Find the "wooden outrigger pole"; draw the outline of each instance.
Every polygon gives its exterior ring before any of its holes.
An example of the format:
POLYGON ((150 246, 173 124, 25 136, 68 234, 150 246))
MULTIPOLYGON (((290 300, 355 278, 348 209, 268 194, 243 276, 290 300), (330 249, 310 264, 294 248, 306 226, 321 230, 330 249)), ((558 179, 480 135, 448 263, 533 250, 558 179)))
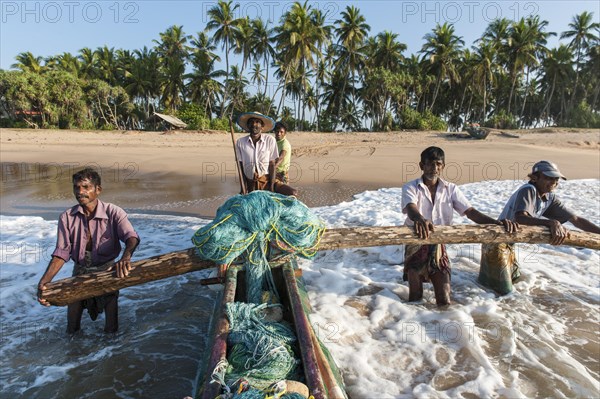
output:
MULTIPOLYGON (((453 226, 435 226, 435 230, 426 241, 418 238, 410 227, 361 227, 330 229, 326 230, 318 247, 318 251, 341 249, 411 244, 426 244, 497 243, 508 242, 515 243, 546 244, 550 243, 551 237, 549 229, 541 226, 522 226, 517 233, 507 234, 502 226, 482 225, 457 225, 453 226)), ((60 280, 46 284, 46 289, 42 295, 51 305, 63 306, 73 302, 115 291, 124 288, 199 270, 216 267, 213 262, 202 260, 196 255, 195 248, 190 248, 185 250, 159 255, 132 263, 132 269, 128 277, 118 278, 110 271, 87 274, 60 280)), ((562 245, 600 250, 600 235, 577 231, 570 231, 570 237, 565 240, 562 245)))

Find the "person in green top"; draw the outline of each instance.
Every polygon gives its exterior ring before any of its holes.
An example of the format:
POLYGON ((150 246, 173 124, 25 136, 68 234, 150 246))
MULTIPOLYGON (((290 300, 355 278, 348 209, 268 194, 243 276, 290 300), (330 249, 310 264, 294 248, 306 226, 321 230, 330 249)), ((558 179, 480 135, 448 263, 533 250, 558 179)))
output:
POLYGON ((276 179, 271 182, 272 186, 271 191, 277 192, 284 195, 293 196, 298 196, 298 190, 288 185, 289 181, 289 171, 291 155, 291 146, 289 142, 286 138, 287 129, 284 123, 280 121, 276 123, 274 130, 279 156, 275 162, 276 179), (276 181, 278 185, 274 185, 276 181))

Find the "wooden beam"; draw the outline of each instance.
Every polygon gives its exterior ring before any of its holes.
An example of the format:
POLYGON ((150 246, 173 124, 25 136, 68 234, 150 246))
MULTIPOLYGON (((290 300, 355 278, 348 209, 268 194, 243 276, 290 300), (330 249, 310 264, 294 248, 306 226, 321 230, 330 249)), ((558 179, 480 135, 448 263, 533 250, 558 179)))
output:
MULTIPOLYGON (((505 242, 538 244, 549 243, 551 238, 549 229, 541 226, 522 226, 517 233, 507 234, 502 226, 484 225, 455 225, 453 226, 435 226, 435 230, 427 240, 421 240, 416 236, 411 228, 402 226, 367 227, 328 229, 325 233, 319 245, 319 250, 341 249, 410 244, 438 244, 445 243, 449 244, 468 243, 500 243, 505 242)), ((566 239, 562 245, 596 249, 600 249, 600 235, 596 234, 577 231, 570 231, 570 237, 566 239)))
POLYGON ((185 250, 159 255, 132 263, 132 269, 128 277, 117 278, 114 271, 97 272, 64 279, 46 284, 46 289, 43 293, 42 297, 48 300, 51 305, 62 306, 81 300, 115 291, 124 288, 191 272, 217 266, 213 262, 201 260, 196 254, 195 248, 190 248, 185 250))
MULTIPOLYGON (((551 242, 549 229, 539 226, 523 226, 517 233, 506 234, 502 226, 478 225, 456 225, 454 226, 436 226, 429 239, 421 240, 413 232, 412 228, 391 226, 383 227, 363 227, 328 229, 319 244, 319 250, 329 250, 409 244, 429 244, 446 243, 450 244, 469 243, 498 243, 505 242, 539 244, 551 242)), ((76 301, 118 290, 127 287, 216 266, 213 262, 200 260, 197 256, 194 247, 186 250, 169 253, 134 262, 129 277, 117 278, 112 271, 87 274, 61 280, 47 284, 43 296, 52 305, 63 306, 76 301)), ((562 245, 600 250, 600 235, 577 231, 570 231, 570 236, 562 245)))

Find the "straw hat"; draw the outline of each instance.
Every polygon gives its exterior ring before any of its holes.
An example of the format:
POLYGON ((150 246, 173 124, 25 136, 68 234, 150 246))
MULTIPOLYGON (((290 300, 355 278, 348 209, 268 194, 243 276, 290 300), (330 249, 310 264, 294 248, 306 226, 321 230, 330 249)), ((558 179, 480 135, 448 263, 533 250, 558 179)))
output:
POLYGON ((263 132, 268 132, 272 130, 275 124, 274 120, 269 117, 257 112, 247 112, 249 113, 244 113, 239 116, 237 120, 237 123, 243 130, 247 131, 247 123, 249 119, 253 118, 260 119, 263 123, 263 132))

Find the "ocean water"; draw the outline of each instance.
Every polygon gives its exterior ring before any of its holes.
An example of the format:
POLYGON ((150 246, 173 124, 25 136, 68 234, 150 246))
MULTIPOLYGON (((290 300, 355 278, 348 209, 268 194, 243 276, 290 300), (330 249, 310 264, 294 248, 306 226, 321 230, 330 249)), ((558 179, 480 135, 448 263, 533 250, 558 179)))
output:
MULTIPOLYGON (((388 247, 320 252, 315 259, 300 261, 314 311, 310 320, 340 366, 351 398, 445 398, 600 397, 600 257, 598 251, 578 248, 520 244, 517 251, 523 274, 513 293, 500 298, 477 284, 480 245, 451 245, 448 250, 452 265, 453 306, 444 310, 437 309, 431 285, 426 284, 423 302, 407 303, 408 287, 402 280, 403 247, 388 247)), ((35 300, 36 286, 54 249, 57 221, 34 216, 0 216, 0 310, 1 340, 0 397, 16 398, 180 398, 194 393, 198 367, 206 348, 207 333, 216 295, 214 291, 198 284, 210 271, 197 272, 122 290, 120 298, 120 332, 113 336, 103 334, 103 315, 94 323, 84 314, 82 334, 71 338, 66 335, 66 308, 40 306, 35 300)), ((401 188, 391 188, 357 194, 352 201, 312 209, 331 227, 401 225, 406 220, 400 209, 401 188)), ((191 217, 134 213, 129 217, 143 240, 133 260, 190 247, 192 234, 209 220, 191 217)), ((600 225, 600 180, 563 181, 556 192, 572 210, 600 225)), ((489 181, 460 186, 477 210, 497 217, 506 199, 522 181, 489 181)), ((70 276, 72 266, 68 263, 55 279, 70 276)), ((470 222, 455 215, 455 224, 470 222)))

